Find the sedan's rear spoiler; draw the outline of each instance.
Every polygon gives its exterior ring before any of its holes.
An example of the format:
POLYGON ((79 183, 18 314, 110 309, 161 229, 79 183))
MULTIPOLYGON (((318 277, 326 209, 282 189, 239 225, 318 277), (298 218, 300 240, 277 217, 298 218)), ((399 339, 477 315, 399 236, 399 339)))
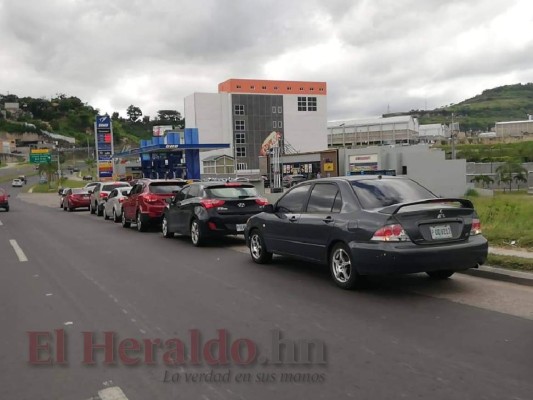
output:
POLYGON ((378 212, 393 215, 398 213, 400 209, 404 208, 404 207, 422 204, 441 203, 449 203, 453 202, 460 203, 463 208, 474 209, 473 203, 469 200, 460 198, 430 198, 432 199, 427 199, 411 202, 394 204, 394 205, 384 207, 378 212))

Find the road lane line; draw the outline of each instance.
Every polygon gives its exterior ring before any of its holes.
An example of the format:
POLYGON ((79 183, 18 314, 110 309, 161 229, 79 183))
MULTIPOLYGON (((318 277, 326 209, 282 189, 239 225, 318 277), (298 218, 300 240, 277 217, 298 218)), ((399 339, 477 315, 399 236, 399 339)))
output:
POLYGON ((20 262, 26 262, 29 260, 28 259, 25 254, 21 248, 18 244, 16 240, 10 240, 10 243, 14 250, 20 262))
POLYGON ((3 224, 1 220, 0 221, 0 226, 4 225, 3 224))

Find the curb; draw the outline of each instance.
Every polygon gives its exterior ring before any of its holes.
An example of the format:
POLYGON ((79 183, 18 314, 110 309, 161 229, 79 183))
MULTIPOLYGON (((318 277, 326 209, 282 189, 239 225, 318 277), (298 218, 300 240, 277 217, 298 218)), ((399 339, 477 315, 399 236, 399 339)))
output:
POLYGON ((533 286, 533 273, 507 269, 491 266, 479 266, 478 268, 474 268, 459 272, 463 274, 495 280, 514 283, 529 286, 533 286))

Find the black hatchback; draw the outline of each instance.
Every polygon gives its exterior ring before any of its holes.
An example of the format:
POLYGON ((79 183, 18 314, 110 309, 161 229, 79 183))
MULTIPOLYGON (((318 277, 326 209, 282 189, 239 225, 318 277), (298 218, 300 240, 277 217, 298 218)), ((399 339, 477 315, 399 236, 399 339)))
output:
POLYGON ((481 234, 481 224, 470 200, 458 198, 440 198, 416 182, 405 177, 377 176, 354 176, 350 177, 320 179, 299 184, 290 190, 273 205, 267 206, 264 212, 250 219, 246 225, 245 236, 252 258, 257 264, 270 262, 273 253, 293 256, 315 262, 328 263, 333 279, 338 286, 347 289, 354 288, 362 276, 391 273, 409 273, 426 272, 431 278, 442 279, 450 277, 454 272, 476 267, 486 261, 488 249, 488 242, 481 234))
POLYGON ((254 186, 248 183, 234 182, 198 182, 183 187, 173 198, 169 199, 163 215, 162 232, 164 237, 171 238, 176 233, 190 236, 192 243, 196 246, 201 246, 210 237, 239 234, 243 234, 249 218, 263 211, 269 201, 259 196, 254 186))

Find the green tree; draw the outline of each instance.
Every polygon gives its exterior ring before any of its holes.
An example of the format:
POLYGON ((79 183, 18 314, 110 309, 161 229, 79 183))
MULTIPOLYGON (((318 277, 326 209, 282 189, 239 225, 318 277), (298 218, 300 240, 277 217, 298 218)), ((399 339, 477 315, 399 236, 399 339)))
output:
POLYGON ((515 176, 520 176, 522 177, 517 179, 521 180, 526 181, 525 174, 527 174, 527 170, 520 164, 513 161, 509 161, 504 164, 500 165, 496 170, 498 177, 499 182, 506 184, 509 184, 509 190, 511 191, 512 187, 512 183, 515 176))
POLYGON ((93 170, 95 166, 96 163, 94 159, 90 158, 85 160, 85 163, 88 169, 90 174, 93 175, 93 170))
POLYGON ((131 105, 127 108, 127 112, 128 117, 131 122, 136 122, 143 114, 140 108, 132 105, 131 105))

